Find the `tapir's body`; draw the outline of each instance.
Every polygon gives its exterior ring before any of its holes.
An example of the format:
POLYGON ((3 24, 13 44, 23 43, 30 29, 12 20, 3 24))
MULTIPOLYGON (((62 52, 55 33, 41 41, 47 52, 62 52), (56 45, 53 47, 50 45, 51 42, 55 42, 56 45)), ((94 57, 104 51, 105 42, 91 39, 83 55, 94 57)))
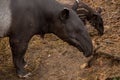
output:
POLYGON ((14 64, 18 75, 20 77, 27 77, 28 74, 25 72, 24 67, 26 64, 25 60, 24 62, 24 57, 26 50, 28 46, 29 41, 33 35, 39 35, 44 36, 44 34, 48 33, 52 33, 56 35, 62 39, 63 40, 74 46, 84 53, 85 56, 90 56, 92 53, 93 45, 92 47, 92 42, 84 25, 83 22, 82 22, 74 11, 70 9, 66 9, 65 7, 53 0, 0 0, 0 37, 9 37, 10 45, 12 51, 13 61, 14 64))

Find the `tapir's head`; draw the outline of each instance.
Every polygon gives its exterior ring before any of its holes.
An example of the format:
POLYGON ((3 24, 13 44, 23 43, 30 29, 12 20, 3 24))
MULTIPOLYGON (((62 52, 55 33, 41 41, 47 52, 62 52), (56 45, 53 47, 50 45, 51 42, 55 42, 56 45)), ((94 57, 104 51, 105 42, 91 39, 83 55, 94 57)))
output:
POLYGON ((103 35, 104 31, 103 20, 100 13, 101 13, 101 10, 99 10, 94 13, 92 15, 89 21, 90 21, 90 24, 95 27, 98 31, 99 35, 103 35))
POLYGON ((78 0, 76 0, 74 4, 72 7, 73 10, 77 12, 77 14, 82 14, 80 18, 82 17, 87 17, 87 19, 93 27, 95 27, 97 30, 98 31, 99 35, 103 35, 104 31, 103 21, 101 16, 102 9, 100 8, 97 9, 97 11, 95 11, 90 7, 86 5, 86 4, 78 0), (77 10, 77 9, 79 9, 77 10), (80 6, 79 6, 80 5, 80 6), (82 9, 83 9, 83 10, 82 9), (87 14, 87 15, 86 14, 87 14), (82 16, 83 15, 83 16, 82 16), (85 16, 86 15, 86 16, 85 16))
POLYGON ((79 50, 83 52, 83 54, 87 57, 91 55, 92 55, 93 49, 92 42, 88 33, 83 23, 74 11, 68 9, 64 9, 62 10, 61 10, 57 16, 58 17, 54 20, 54 24, 52 26, 51 32, 52 30, 52 32, 63 40, 74 46, 79 49, 79 50))

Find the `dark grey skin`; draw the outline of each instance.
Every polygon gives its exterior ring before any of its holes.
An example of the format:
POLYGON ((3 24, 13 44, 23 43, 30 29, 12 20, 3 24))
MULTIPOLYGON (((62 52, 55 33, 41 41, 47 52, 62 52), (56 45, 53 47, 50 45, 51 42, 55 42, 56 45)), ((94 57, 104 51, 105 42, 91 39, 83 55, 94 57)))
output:
POLYGON ((76 12, 80 18, 81 18, 85 25, 87 20, 88 21, 89 21, 90 24, 98 31, 98 35, 100 35, 100 36, 104 34, 104 29, 103 20, 101 16, 101 14, 102 10, 100 8, 96 11, 86 4, 81 1, 77 0, 76 0, 73 5, 66 5, 71 8, 75 11, 76 11, 76 12))
POLYGON ((77 15, 72 9, 68 9, 54 0, 0 0, 0 9, 0 32, 0 37, 9 37, 10 46, 12 51, 13 63, 16 69, 17 74, 18 76, 23 78, 28 77, 29 74, 24 70, 26 63, 24 59, 24 56, 26 51, 28 47, 28 44, 31 38, 35 35, 39 35, 43 36, 47 33, 52 33, 56 35, 63 40, 67 42, 78 49, 78 50, 82 51, 85 56, 88 57, 92 55, 93 51, 93 47, 92 42, 88 33, 83 23, 77 15))

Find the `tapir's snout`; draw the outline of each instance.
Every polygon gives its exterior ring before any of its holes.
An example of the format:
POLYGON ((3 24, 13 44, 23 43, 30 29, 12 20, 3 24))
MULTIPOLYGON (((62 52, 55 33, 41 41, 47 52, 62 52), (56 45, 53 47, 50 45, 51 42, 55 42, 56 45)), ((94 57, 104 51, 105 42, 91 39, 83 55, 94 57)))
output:
POLYGON ((103 24, 99 24, 98 28, 97 26, 98 33, 101 37, 104 33, 104 28, 103 24))
POLYGON ((88 37, 83 36, 85 37, 81 38, 80 43, 79 47, 80 46, 78 49, 84 53, 82 54, 86 57, 88 57, 92 55, 93 53, 93 47, 91 39, 88 37))
POLYGON ((92 41, 90 37, 86 31, 84 32, 83 30, 83 32, 77 35, 77 37, 75 36, 71 38, 71 40, 73 44, 71 45, 76 46, 76 48, 80 49, 78 50, 80 51, 84 53, 82 54, 86 57, 88 57, 92 55, 93 53, 93 46, 92 41))
POLYGON ((83 51, 84 56, 86 57, 90 57, 93 53, 92 49, 87 50, 89 51, 83 51))
POLYGON ((101 37, 104 33, 104 30, 100 29, 98 30, 99 32, 98 33, 101 37))

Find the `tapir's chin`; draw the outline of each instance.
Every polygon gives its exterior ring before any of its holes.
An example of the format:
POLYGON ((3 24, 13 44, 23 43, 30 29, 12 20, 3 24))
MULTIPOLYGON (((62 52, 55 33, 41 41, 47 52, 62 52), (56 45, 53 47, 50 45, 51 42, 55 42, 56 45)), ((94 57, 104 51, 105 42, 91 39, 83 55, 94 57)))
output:
POLYGON ((89 57, 93 54, 91 53, 84 53, 83 51, 83 53, 85 57, 89 57))
POLYGON ((84 50, 80 48, 79 50, 84 53, 82 54, 86 57, 90 57, 91 56, 93 52, 91 50, 93 49, 85 50, 87 49, 84 50))

